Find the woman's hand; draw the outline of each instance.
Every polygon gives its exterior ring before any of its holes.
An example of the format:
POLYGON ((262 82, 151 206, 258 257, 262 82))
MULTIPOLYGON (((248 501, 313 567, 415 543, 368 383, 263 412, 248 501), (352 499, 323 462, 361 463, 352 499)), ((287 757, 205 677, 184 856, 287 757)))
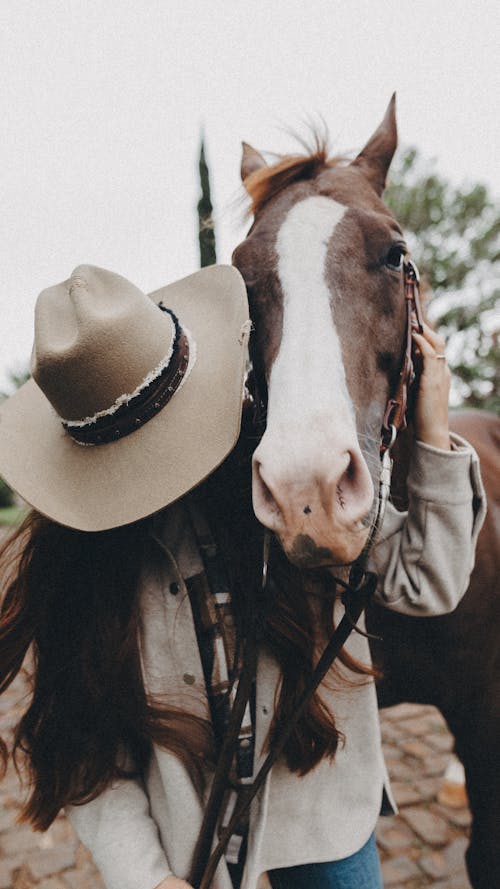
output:
POLYGON ((164 879, 155 889, 194 889, 191 885, 184 880, 171 875, 164 879))
POLYGON ((414 420, 416 436, 419 441, 429 444, 441 449, 450 450, 448 415, 448 403, 451 375, 446 363, 445 354, 445 341, 424 322, 422 335, 413 331, 414 353, 421 357, 422 367, 419 384, 419 390, 415 406, 414 420))

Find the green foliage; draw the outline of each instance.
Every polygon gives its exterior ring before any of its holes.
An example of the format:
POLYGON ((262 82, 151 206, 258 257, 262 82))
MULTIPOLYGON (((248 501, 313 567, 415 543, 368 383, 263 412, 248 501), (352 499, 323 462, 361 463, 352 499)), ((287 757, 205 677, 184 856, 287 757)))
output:
POLYGON ((476 183, 457 188, 437 172, 433 162, 423 160, 415 148, 409 148, 404 152, 391 177, 391 183, 386 192, 386 200, 405 230, 412 255, 420 268, 425 290, 430 289, 431 295, 428 302, 429 315, 435 325, 445 336, 448 343, 447 354, 454 377, 454 397, 464 405, 499 410, 500 347, 498 339, 500 332, 500 291, 496 286, 500 262, 500 210, 484 185, 476 183))
POLYGON ((20 524, 26 515, 27 511, 27 507, 21 507, 14 505, 3 508, 0 507, 0 526, 12 526, 20 524))
POLYGON ((8 373, 9 387, 9 391, 0 391, 0 403, 7 398, 16 390, 22 386, 26 382, 27 382, 31 375, 28 369, 24 370, 26 371, 12 372, 8 373))
POLYGON ((440 314, 439 325, 449 336, 453 336, 460 346, 452 358, 452 369, 458 379, 464 405, 485 409, 500 413, 500 344, 499 340, 500 328, 500 289, 496 289, 490 296, 482 299, 478 305, 456 304, 440 314), (491 331, 482 329, 480 316, 486 317, 491 313, 496 313, 497 328, 491 331))
POLYGON ((0 509, 3 508, 12 506, 14 502, 14 497, 13 493, 4 480, 0 476, 0 509))
POLYGON ((204 142, 202 138, 200 147, 199 168, 201 195, 197 207, 198 215, 200 258, 200 265, 202 268, 216 263, 216 257, 215 234, 212 214, 213 210, 211 200, 209 170, 206 162, 204 142))

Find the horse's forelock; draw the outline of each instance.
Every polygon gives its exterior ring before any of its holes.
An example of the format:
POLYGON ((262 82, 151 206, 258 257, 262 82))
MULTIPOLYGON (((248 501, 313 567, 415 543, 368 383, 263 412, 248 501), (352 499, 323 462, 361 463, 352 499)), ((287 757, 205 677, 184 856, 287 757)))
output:
POLYGON ((341 157, 328 158, 329 153, 327 136, 322 136, 313 131, 313 149, 307 154, 288 155, 280 157, 276 163, 261 167, 247 176, 244 181, 245 188, 251 199, 249 212, 255 216, 270 199, 294 182, 313 178, 324 169, 333 167, 343 163, 345 159, 341 157))

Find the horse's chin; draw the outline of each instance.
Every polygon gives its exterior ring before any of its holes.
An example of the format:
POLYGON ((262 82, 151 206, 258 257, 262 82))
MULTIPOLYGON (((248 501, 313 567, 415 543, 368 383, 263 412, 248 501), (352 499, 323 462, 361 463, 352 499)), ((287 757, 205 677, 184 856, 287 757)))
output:
POLYGON ((337 544, 327 547, 316 543, 313 538, 305 534, 298 534, 291 543, 280 537, 280 542, 289 561, 297 567, 306 570, 347 566, 355 561, 361 553, 368 537, 369 528, 362 527, 350 534, 337 544))

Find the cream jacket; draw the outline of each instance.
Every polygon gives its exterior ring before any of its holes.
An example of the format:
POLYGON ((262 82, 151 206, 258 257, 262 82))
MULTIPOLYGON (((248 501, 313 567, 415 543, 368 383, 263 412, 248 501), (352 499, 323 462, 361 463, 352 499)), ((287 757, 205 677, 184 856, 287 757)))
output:
MULTIPOLYGON (((371 834, 380 811, 383 789, 390 793, 382 752, 375 688, 372 680, 352 680, 348 684, 338 680, 323 690, 324 700, 331 704, 346 741, 332 762, 325 760, 302 779, 290 773, 283 762, 274 766, 252 808, 249 847, 242 889, 256 889, 259 875, 271 868, 339 859, 358 851, 371 834)), ((389 504, 374 562, 381 579, 376 597, 385 606, 415 616, 445 613, 454 609, 468 586, 478 532, 484 519, 485 509, 477 455, 463 440, 453 436, 453 451, 445 452, 417 442, 409 482, 409 513, 399 513, 389 504)), ((109 889, 153 889, 170 873, 186 879, 202 816, 202 807, 184 767, 173 755, 154 746, 147 772, 141 780, 119 780, 93 801, 66 811, 82 842, 89 848, 109 889)), ((145 687, 157 696, 180 688, 180 703, 208 717, 201 666, 189 602, 183 580, 202 568, 179 506, 170 508, 164 533, 164 569, 145 572, 142 588, 143 641, 142 650, 145 687)), ((280 671, 270 655, 262 653, 257 667, 256 770, 263 759, 263 743, 272 717, 274 697, 280 671)), ((363 637, 352 633, 347 648, 358 659, 369 663, 368 644, 363 637)), ((225 862, 220 863, 213 889, 232 889, 225 862)))

